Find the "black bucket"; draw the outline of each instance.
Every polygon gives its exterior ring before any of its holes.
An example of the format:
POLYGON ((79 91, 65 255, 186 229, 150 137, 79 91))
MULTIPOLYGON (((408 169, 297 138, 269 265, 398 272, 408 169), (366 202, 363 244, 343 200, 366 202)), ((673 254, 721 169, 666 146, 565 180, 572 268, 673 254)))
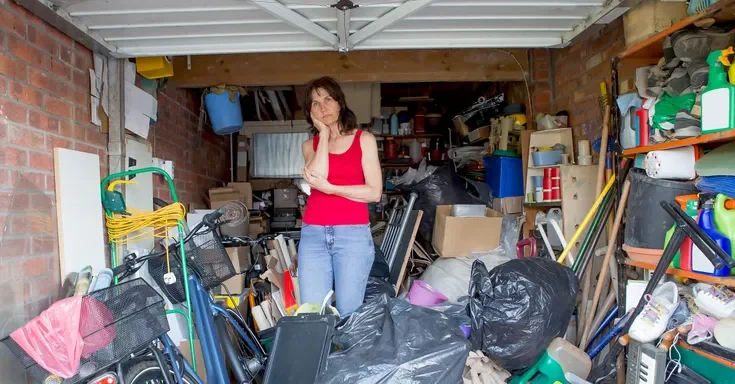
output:
POLYGON ((673 226, 673 220, 663 209, 659 203, 664 200, 675 203, 675 196, 695 194, 699 191, 694 185, 690 183, 659 179, 648 177, 643 169, 632 169, 629 176, 631 187, 627 203, 625 229, 625 244, 630 247, 654 249, 664 249, 666 232, 673 226))

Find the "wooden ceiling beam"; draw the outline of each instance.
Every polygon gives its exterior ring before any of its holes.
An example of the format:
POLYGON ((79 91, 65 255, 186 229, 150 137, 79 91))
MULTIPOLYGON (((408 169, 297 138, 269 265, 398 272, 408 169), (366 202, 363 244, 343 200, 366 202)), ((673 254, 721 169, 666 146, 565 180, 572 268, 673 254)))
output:
POLYGON ((251 86, 300 85, 320 76, 331 76, 342 82, 395 82, 494 81, 523 81, 523 71, 528 71, 528 49, 499 50, 495 49, 434 49, 430 50, 379 50, 353 51, 346 55, 336 52, 297 52, 191 56, 191 69, 187 68, 187 57, 175 57, 174 62, 174 75, 170 82, 175 86, 185 88, 200 88, 220 84, 251 86), (508 52, 512 53, 521 64, 521 69, 508 52))

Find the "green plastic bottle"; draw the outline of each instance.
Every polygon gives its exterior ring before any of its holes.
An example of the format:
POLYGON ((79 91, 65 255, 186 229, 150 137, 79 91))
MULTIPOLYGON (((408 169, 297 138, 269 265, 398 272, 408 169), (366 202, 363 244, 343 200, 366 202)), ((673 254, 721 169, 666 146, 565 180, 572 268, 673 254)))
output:
POLYGON ((735 86, 729 83, 725 66, 730 66, 728 55, 733 54, 733 47, 723 50, 712 51, 708 56, 707 61, 710 67, 708 80, 708 84, 702 94, 702 133, 705 134, 727 130, 735 128, 735 86))
MULTIPOLYGON (((718 194, 715 199, 714 210, 714 214, 715 228, 726 237, 730 240, 731 244, 735 244, 735 210, 730 210, 725 207, 725 202, 730 198, 723 194, 718 194)), ((735 276, 735 269, 732 269, 730 274, 735 276)))

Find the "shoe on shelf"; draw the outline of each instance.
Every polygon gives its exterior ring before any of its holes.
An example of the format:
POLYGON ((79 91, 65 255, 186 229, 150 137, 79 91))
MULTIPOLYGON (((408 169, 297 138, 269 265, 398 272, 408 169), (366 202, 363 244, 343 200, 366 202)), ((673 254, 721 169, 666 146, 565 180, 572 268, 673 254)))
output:
POLYGON ((646 296, 647 303, 640 314, 635 318, 629 332, 630 337, 642 343, 649 343, 659 338, 666 330, 669 321, 678 306, 679 300, 678 288, 674 282, 667 282, 660 285, 654 290, 652 294, 646 296))
POLYGON ((726 318, 732 315, 735 311, 735 293, 724 287, 720 287, 704 283, 696 283, 692 289, 696 305, 703 314, 720 319, 726 318))

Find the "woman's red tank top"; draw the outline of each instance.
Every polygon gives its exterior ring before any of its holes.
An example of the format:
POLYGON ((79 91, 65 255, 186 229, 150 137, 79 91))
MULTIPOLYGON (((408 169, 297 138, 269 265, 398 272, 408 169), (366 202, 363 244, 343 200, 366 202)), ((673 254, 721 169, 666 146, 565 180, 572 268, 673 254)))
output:
MULTIPOLYGON (((307 224, 324 226, 369 224, 369 217, 367 203, 357 202, 340 196, 326 194, 318 190, 312 189, 306 205, 303 222, 307 224)), ((365 181, 362 164, 362 151, 360 141, 362 131, 358 129, 349 148, 343 154, 329 154, 329 170, 327 179, 331 184, 343 186, 354 185, 364 185, 365 181)), ((319 134, 313 138, 313 146, 315 151, 319 141, 319 134)))

